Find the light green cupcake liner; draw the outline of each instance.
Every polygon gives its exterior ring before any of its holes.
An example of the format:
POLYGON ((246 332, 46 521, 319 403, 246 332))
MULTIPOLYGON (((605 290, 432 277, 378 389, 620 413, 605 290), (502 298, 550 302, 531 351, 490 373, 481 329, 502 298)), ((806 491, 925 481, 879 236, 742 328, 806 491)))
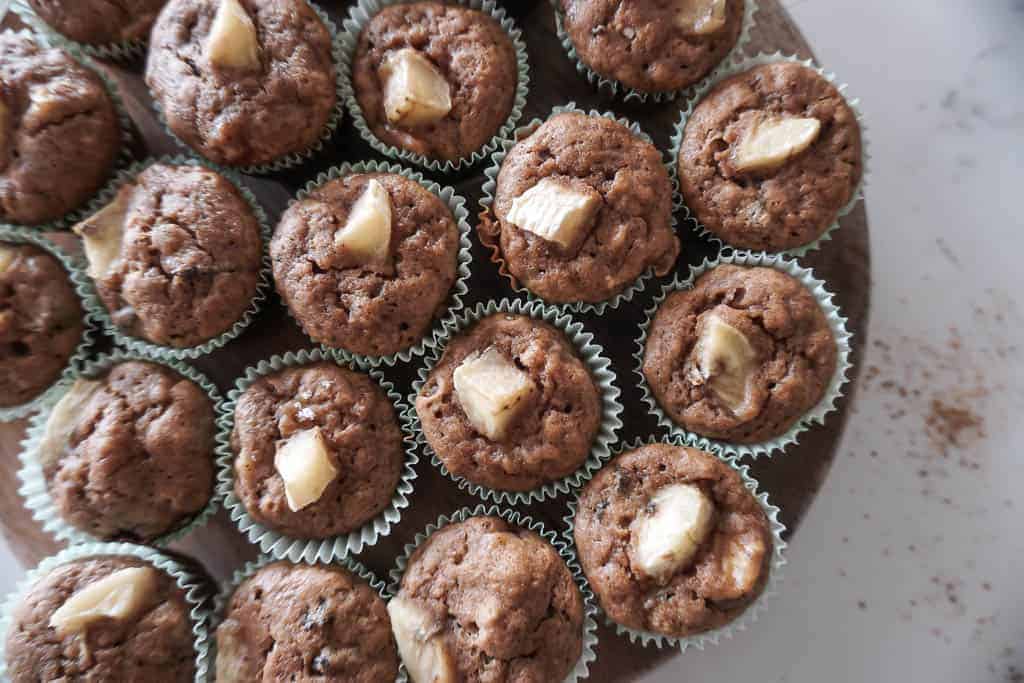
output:
MULTIPOLYGON (((249 175, 264 175, 300 166, 322 150, 328 141, 332 139, 343 117, 343 86, 341 66, 342 53, 340 36, 335 24, 324 10, 310 0, 304 0, 314 11, 327 29, 331 37, 331 46, 332 60, 335 68, 336 100, 319 139, 306 149, 299 152, 288 153, 268 163, 253 165, 231 166, 234 171, 249 175)), ((194 149, 171 130, 158 97, 150 91, 154 110, 161 125, 174 142, 189 154, 201 156, 200 152, 194 149)))
POLYGON ((195 664, 194 683, 206 683, 210 670, 210 651, 211 641, 210 624, 212 616, 209 605, 209 597, 203 586, 203 580, 184 565, 154 549, 145 546, 125 543, 88 543, 70 547, 44 560, 26 575, 13 593, 8 596, 0 612, 0 678, 7 679, 6 642, 14 611, 30 589, 56 568, 77 560, 100 556, 130 556, 140 559, 174 578, 176 585, 185 592, 185 598, 191 609, 189 614, 194 638, 195 664))
MULTIPOLYGON (((569 58, 575 65, 578 72, 585 77, 590 84, 600 91, 606 91, 614 97, 621 95, 625 102, 631 101, 660 103, 673 100, 691 90, 694 84, 683 89, 655 92, 647 92, 628 87, 614 79, 602 76, 588 66, 579 55, 564 25, 564 14, 561 9, 559 0, 551 0, 555 15, 557 36, 569 58)), ((745 0, 741 32, 735 45, 723 58, 719 64, 726 64, 741 57, 744 49, 750 40, 751 32, 756 22, 755 15, 759 8, 756 0, 745 0)))
MULTIPOLYGON (((686 637, 675 637, 629 628, 615 622, 606 614, 595 595, 595 604, 604 616, 605 623, 614 629, 618 635, 628 637, 631 643, 639 643, 645 647, 653 645, 660 649, 665 647, 678 648, 682 653, 691 648, 702 650, 709 645, 716 645, 722 640, 732 638, 735 633, 745 630, 755 623, 765 608, 768 600, 778 594, 783 574, 783 568, 787 562, 783 552, 788 545, 783 538, 786 528, 778 519, 781 509, 770 503, 767 492, 758 492, 758 483, 749 472, 749 466, 740 464, 735 456, 727 456, 715 451, 714 454, 739 473, 746 487, 759 503, 768 519, 773 541, 773 547, 766 584, 758 596, 736 619, 721 627, 686 637)), ((670 436, 663 439, 652 438, 644 439, 638 438, 628 444, 620 444, 614 453, 613 457, 646 445, 664 443, 680 446, 688 446, 680 436, 670 436)), ((574 538, 575 518, 578 508, 580 489, 569 503, 569 513, 564 520, 567 526, 563 535, 574 556, 577 552, 574 538)))
POLYGON ((852 335, 846 328, 847 319, 842 316, 824 282, 816 278, 811 270, 790 259, 760 252, 731 251, 712 261, 705 259, 701 265, 691 268, 688 278, 682 280, 678 275, 666 285, 645 312, 646 319, 641 325, 634 358, 635 362, 634 372, 637 376, 643 400, 660 425, 681 438, 687 446, 735 457, 754 457, 769 456, 799 442, 800 435, 816 424, 824 424, 826 416, 837 409, 835 404, 843 394, 843 388, 848 380, 847 374, 852 366, 850 360, 852 335), (836 368, 823 397, 782 435, 757 444, 735 444, 702 436, 677 425, 662 409, 652 391, 643 372, 644 351, 650 326, 660 306, 671 292, 692 288, 698 277, 721 264, 769 267, 792 276, 812 294, 825 315, 837 346, 836 368))
POLYGON ((156 158, 151 158, 138 162, 119 172, 111 185, 89 204, 86 217, 93 215, 112 201, 119 190, 153 164, 202 166, 220 174, 235 186, 249 205, 259 225, 262 244, 262 257, 255 295, 241 317, 225 332, 196 346, 181 348, 163 346, 128 334, 115 324, 99 295, 93 280, 87 276, 85 303, 88 309, 108 335, 112 336, 117 344, 135 352, 152 354, 165 359, 194 359, 220 348, 241 334, 252 322, 266 300, 271 278, 271 265, 268 246, 272 236, 272 228, 267 215, 256 197, 237 172, 196 157, 178 155, 156 158))
POLYGON ((492 17, 509 34, 516 52, 518 76, 515 98, 509 116, 495 135, 482 147, 471 154, 454 161, 433 159, 383 142, 374 135, 367 122, 355 94, 351 77, 352 65, 361 32, 371 19, 385 7, 408 2, 413 0, 358 0, 343 23, 341 68, 344 97, 352 120, 363 139, 376 151, 385 156, 419 166, 435 172, 448 173, 475 165, 488 156, 506 138, 512 133, 524 110, 529 90, 529 66, 526 45, 522 37, 522 32, 496 0, 457 0, 458 4, 480 11, 492 17))
POLYGON ((331 562, 359 552, 377 543, 380 538, 388 535, 401 518, 402 510, 409 506, 409 498, 417 475, 414 468, 418 461, 412 429, 406 416, 407 412, 402 397, 378 369, 374 369, 343 352, 314 349, 276 355, 248 368, 236 381, 222 406, 217 439, 217 468, 218 492, 231 519, 249 541, 274 558, 308 562, 331 562), (305 539, 286 536, 254 521, 234 491, 234 453, 230 443, 237 401, 253 382, 264 376, 275 373, 285 368, 305 365, 320 361, 332 362, 355 371, 367 374, 375 380, 391 402, 404 436, 405 454, 401 476, 389 505, 375 517, 349 533, 322 539, 305 539))
MULTIPOLYGON (((490 213, 496 194, 498 176, 505 158, 516 144, 535 132, 538 127, 558 114, 574 112, 595 117, 599 116, 616 122, 628 128, 639 138, 657 148, 652 138, 636 123, 608 111, 586 110, 577 106, 574 101, 554 108, 545 119, 538 118, 515 130, 512 136, 501 141, 491 158, 492 163, 484 170, 485 180, 481 189, 482 193, 480 204, 483 213, 490 213)), ((591 313, 600 316, 609 308, 614 310, 623 302, 632 301, 635 296, 645 290, 647 281, 655 275, 653 269, 649 268, 637 278, 635 282, 610 299, 595 303, 585 302, 561 303, 547 302, 519 283, 509 270, 501 251, 500 239, 492 243, 489 238, 485 238, 478 232, 482 245, 491 252, 490 260, 498 267, 500 275, 507 280, 514 291, 524 294, 528 299, 539 301, 574 312, 591 313)), ((677 232, 677 221, 673 210, 670 226, 673 233, 677 232)), ((678 184, 672 186, 674 205, 678 204, 678 184)), ((669 170, 670 183, 674 178, 671 168, 669 170)))
MULTIPOLYGON (((396 353, 383 356, 365 356, 340 349, 354 358, 372 367, 386 366, 393 367, 399 362, 406 363, 415 357, 422 356, 428 347, 433 348, 438 337, 442 336, 447 325, 463 307, 462 297, 467 294, 472 260, 470 234, 471 230, 464 198, 451 187, 443 186, 424 178, 422 174, 388 162, 368 161, 370 162, 345 163, 321 173, 298 192, 296 198, 289 203, 289 207, 296 202, 304 199, 315 190, 329 181, 352 174, 371 173, 384 173, 397 174, 420 184, 446 204, 456 223, 459 233, 456 277, 449 294, 450 304, 444 314, 436 318, 432 327, 417 344, 396 353)), ((289 314, 308 337, 309 335, 290 309, 285 307, 289 314)), ((320 344, 323 348, 331 350, 326 344, 320 344)))
MULTIPOLYGON (((392 597, 399 592, 401 581, 411 557, 418 547, 435 532, 451 524, 460 523, 477 516, 497 516, 518 527, 535 533, 552 545, 567 566, 581 594, 584 605, 584 614, 582 636, 582 653, 573 670, 561 683, 573 683, 587 678, 590 673, 590 665, 598 658, 595 651, 598 642, 596 617, 597 609, 593 594, 578 563, 572 546, 566 543, 553 531, 548 531, 542 523, 514 510, 492 505, 479 504, 474 508, 464 507, 449 515, 442 515, 414 537, 413 542, 405 546, 403 554, 396 559, 396 564, 389 574, 388 592, 392 597)), ((403 663, 402 672, 406 671, 403 663)))
POLYGON ((616 434, 623 424, 621 418, 623 407, 619 400, 620 391, 615 384, 615 376, 609 359, 604 355, 602 346, 594 341, 594 335, 562 310, 536 302, 504 299, 479 304, 473 309, 462 312, 449 326, 444 335, 436 340, 412 385, 412 391, 407 402, 407 419, 424 453, 429 456, 433 465, 462 489, 487 501, 503 504, 524 504, 556 497, 590 479, 610 456, 611 447, 617 438, 616 434), (415 407, 416 398, 435 366, 439 362, 451 339, 484 318, 498 313, 519 314, 547 322, 561 331, 573 345, 584 363, 601 395, 602 419, 589 456, 573 474, 528 491, 511 491, 491 489, 451 473, 438 456, 427 440, 415 407))
MULTIPOLYGON (((49 533, 59 540, 74 544, 102 542, 106 539, 98 538, 66 522, 50 492, 37 451, 45 432, 46 423, 54 406, 67 392, 78 377, 95 377, 123 362, 130 361, 152 362, 168 367, 200 387, 210 397, 215 420, 219 415, 222 399, 215 385, 204 375, 195 369, 179 361, 158 358, 152 354, 116 350, 110 354, 103 354, 84 364, 80 371, 62 380, 38 413, 30 420, 19 454, 20 466, 18 477, 21 483, 18 490, 33 518, 49 533)), ((163 546, 180 539, 206 524, 218 508, 218 496, 213 486, 209 502, 192 519, 178 529, 146 543, 155 546, 163 546)), ((210 458, 214 459, 214 447, 211 443, 210 458)))
POLYGON ((84 53, 97 59, 117 61, 128 61, 137 59, 146 53, 147 41, 142 39, 138 39, 102 44, 91 44, 78 42, 60 33, 56 28, 51 26, 41 17, 23 0, 14 0, 10 5, 9 9, 17 15, 21 21, 35 32, 48 34, 51 40, 75 46, 84 53))
POLYGON ((815 65, 812 60, 802 60, 794 56, 778 53, 761 54, 735 62, 722 65, 698 85, 682 111, 670 141, 671 173, 677 189, 675 210, 682 213, 700 235, 721 245, 724 253, 734 248, 705 227, 684 202, 678 172, 679 154, 686 125, 695 108, 713 87, 725 79, 758 66, 780 62, 793 62, 812 69, 836 87, 854 113, 861 132, 862 166, 861 177, 849 200, 837 213, 835 218, 822 234, 809 243, 776 253, 799 258, 817 249, 825 242, 832 239, 832 235, 840 226, 840 219, 850 213, 864 196, 864 189, 867 184, 869 161, 867 123, 861 111, 859 99, 846 96, 847 85, 839 82, 836 75, 815 65))
POLYGON ((58 259, 67 273, 81 304, 83 319, 83 332, 79 342, 58 380, 33 399, 20 405, 0 409, 0 422, 10 421, 24 417, 34 412, 51 400, 58 391, 60 383, 72 376, 88 357, 97 331, 97 327, 86 303, 89 281, 82 264, 79 259, 66 253, 36 230, 29 228, 0 224, 0 242, 35 245, 43 249, 58 259))

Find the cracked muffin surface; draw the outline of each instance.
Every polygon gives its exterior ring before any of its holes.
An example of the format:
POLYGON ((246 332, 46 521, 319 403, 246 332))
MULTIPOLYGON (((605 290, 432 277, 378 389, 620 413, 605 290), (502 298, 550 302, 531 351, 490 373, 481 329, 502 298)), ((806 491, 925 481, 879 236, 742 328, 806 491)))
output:
POLYGON ((148 39, 149 31, 166 0, 28 0, 31 7, 47 24, 68 38, 84 44, 98 45, 148 39))
POLYGON ((112 172, 121 145, 121 131, 115 106, 100 77, 62 49, 42 47, 27 35, 5 30, 0 36, 0 194, 0 220, 14 224, 36 225, 55 220, 80 207, 98 191, 112 172))

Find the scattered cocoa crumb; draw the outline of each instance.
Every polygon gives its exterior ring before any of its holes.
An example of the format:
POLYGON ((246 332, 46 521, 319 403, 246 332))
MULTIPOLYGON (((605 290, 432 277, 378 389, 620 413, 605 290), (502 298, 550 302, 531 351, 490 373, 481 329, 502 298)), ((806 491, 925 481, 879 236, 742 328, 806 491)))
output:
POLYGON ((858 608, 862 611, 867 609, 867 605, 866 601, 860 599, 857 603, 858 608))
POLYGON ((985 438, 983 418, 975 414, 969 407, 950 405, 937 397, 931 401, 930 411, 926 419, 928 438, 945 453, 951 447, 960 447, 965 445, 966 433, 970 430, 976 432, 979 438, 985 438))

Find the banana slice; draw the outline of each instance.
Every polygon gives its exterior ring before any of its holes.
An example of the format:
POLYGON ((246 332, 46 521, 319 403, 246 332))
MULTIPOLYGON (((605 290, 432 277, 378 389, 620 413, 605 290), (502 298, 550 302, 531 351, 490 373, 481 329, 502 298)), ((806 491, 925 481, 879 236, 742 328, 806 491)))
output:
POLYGON ((709 597, 716 600, 725 600, 738 599, 750 594, 756 587, 760 579, 765 558, 768 548, 761 534, 751 531, 737 535, 721 535, 716 538, 711 551, 714 556, 719 558, 719 570, 717 574, 720 578, 709 597))
POLYGON ((387 607, 400 656, 413 683, 453 683, 457 680, 454 660, 443 638, 438 635, 440 624, 426 611, 410 600, 397 596, 390 600, 387 607))
POLYGON ((253 70, 260 68, 259 43, 258 35, 254 22, 238 0, 220 0, 205 47, 207 58, 216 67, 253 70))
POLYGON ((371 179, 354 205, 344 227, 335 236, 335 247, 340 251, 353 254, 362 263, 382 263, 388 260, 392 228, 392 210, 389 193, 376 179, 371 179))
POLYGON ((531 232, 548 241, 556 243, 566 250, 572 252, 583 242, 593 226, 593 219, 601 204, 601 197, 594 189, 582 182, 573 183, 549 177, 542 180, 514 199, 508 215, 508 221, 520 228, 531 232))
POLYGON ((808 148, 818 137, 821 127, 820 121, 815 118, 765 116, 756 119, 740 136, 734 148, 734 164, 740 172, 757 172, 773 170, 781 166, 808 148))
POLYGON ((717 315, 713 314, 705 320, 702 333, 696 345, 696 361, 701 376, 707 383, 714 395, 735 414, 741 414, 748 400, 747 384, 757 367, 757 355, 750 343, 744 335, 717 315))
POLYGON ((380 78, 384 85, 384 110, 389 122, 400 126, 413 127, 435 122, 445 117, 453 109, 449 84, 443 75, 429 59, 413 48, 403 48, 388 55, 379 71, 380 78))
POLYGON ((83 238, 83 245, 88 265, 87 274, 95 280, 103 279, 113 268, 120 256, 124 234, 124 229, 131 202, 130 198, 135 186, 129 184, 121 189, 112 201, 90 217, 75 225, 72 230, 83 238))
POLYGON ((155 589, 157 580, 156 570, 150 567, 133 567, 117 571, 79 590, 51 615, 49 623, 61 635, 83 632, 93 621, 105 618, 125 621, 134 617, 155 589))
POLYGON ((77 425, 78 417, 91 397, 102 386, 100 381, 78 378, 55 405, 47 419, 38 452, 40 461, 44 466, 56 460, 62 456, 77 425))
POLYGON ((501 440, 533 393, 535 386, 529 375, 519 369, 494 347, 490 347, 482 353, 476 352, 466 357, 456 369, 453 377, 456 396, 470 423, 477 431, 494 441, 501 440))
POLYGON ((698 35, 705 35, 716 32, 725 25, 726 13, 726 0, 676 0, 676 22, 679 27, 690 33, 698 35))
POLYGON ((298 511, 319 500, 326 488, 338 475, 338 471, 331 461, 327 445, 319 427, 297 432, 278 445, 274 461, 275 468, 284 481, 285 490, 288 506, 293 511, 298 511))
POLYGON ((7 269, 11 267, 17 257, 17 251, 13 246, 2 244, 0 244, 0 275, 7 271, 7 269))
POLYGON ((630 560, 634 569, 662 583, 666 582, 678 571, 688 566, 712 529, 715 509, 712 501, 698 486, 691 484, 674 484, 659 489, 652 497, 644 513, 635 519, 631 528, 630 560))

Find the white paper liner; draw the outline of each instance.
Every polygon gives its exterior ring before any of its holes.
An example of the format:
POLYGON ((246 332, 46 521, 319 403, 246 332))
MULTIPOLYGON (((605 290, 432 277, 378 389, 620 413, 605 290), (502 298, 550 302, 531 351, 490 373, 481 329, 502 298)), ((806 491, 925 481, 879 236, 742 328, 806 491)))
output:
POLYGON ((407 419, 425 455, 429 456, 432 464, 461 489, 486 501, 514 505, 554 498, 590 479, 609 457, 618 431, 622 426, 621 414, 624 408, 619 400, 620 391, 615 384, 615 375, 610 361, 603 353, 603 347, 594 341, 594 336, 568 314, 554 307, 546 306, 539 302, 503 299, 479 304, 474 308, 462 312, 430 351, 412 384, 412 391, 407 402, 407 419), (519 314, 547 322, 561 331, 576 349, 581 360, 586 366, 601 396, 601 421, 589 455, 576 471, 567 476, 528 491, 511 491, 492 489, 451 473, 438 456, 425 437, 415 406, 416 398, 435 366, 439 362, 451 339, 484 318, 497 313, 519 314))
POLYGON ((14 0, 10 5, 9 9, 17 15, 21 21, 35 32, 48 34, 52 40, 76 46, 85 54, 98 59, 120 61, 127 61, 137 59, 145 54, 147 45, 147 39, 136 39, 100 44, 82 43, 62 34, 58 29, 50 25, 41 17, 23 0, 14 0))

